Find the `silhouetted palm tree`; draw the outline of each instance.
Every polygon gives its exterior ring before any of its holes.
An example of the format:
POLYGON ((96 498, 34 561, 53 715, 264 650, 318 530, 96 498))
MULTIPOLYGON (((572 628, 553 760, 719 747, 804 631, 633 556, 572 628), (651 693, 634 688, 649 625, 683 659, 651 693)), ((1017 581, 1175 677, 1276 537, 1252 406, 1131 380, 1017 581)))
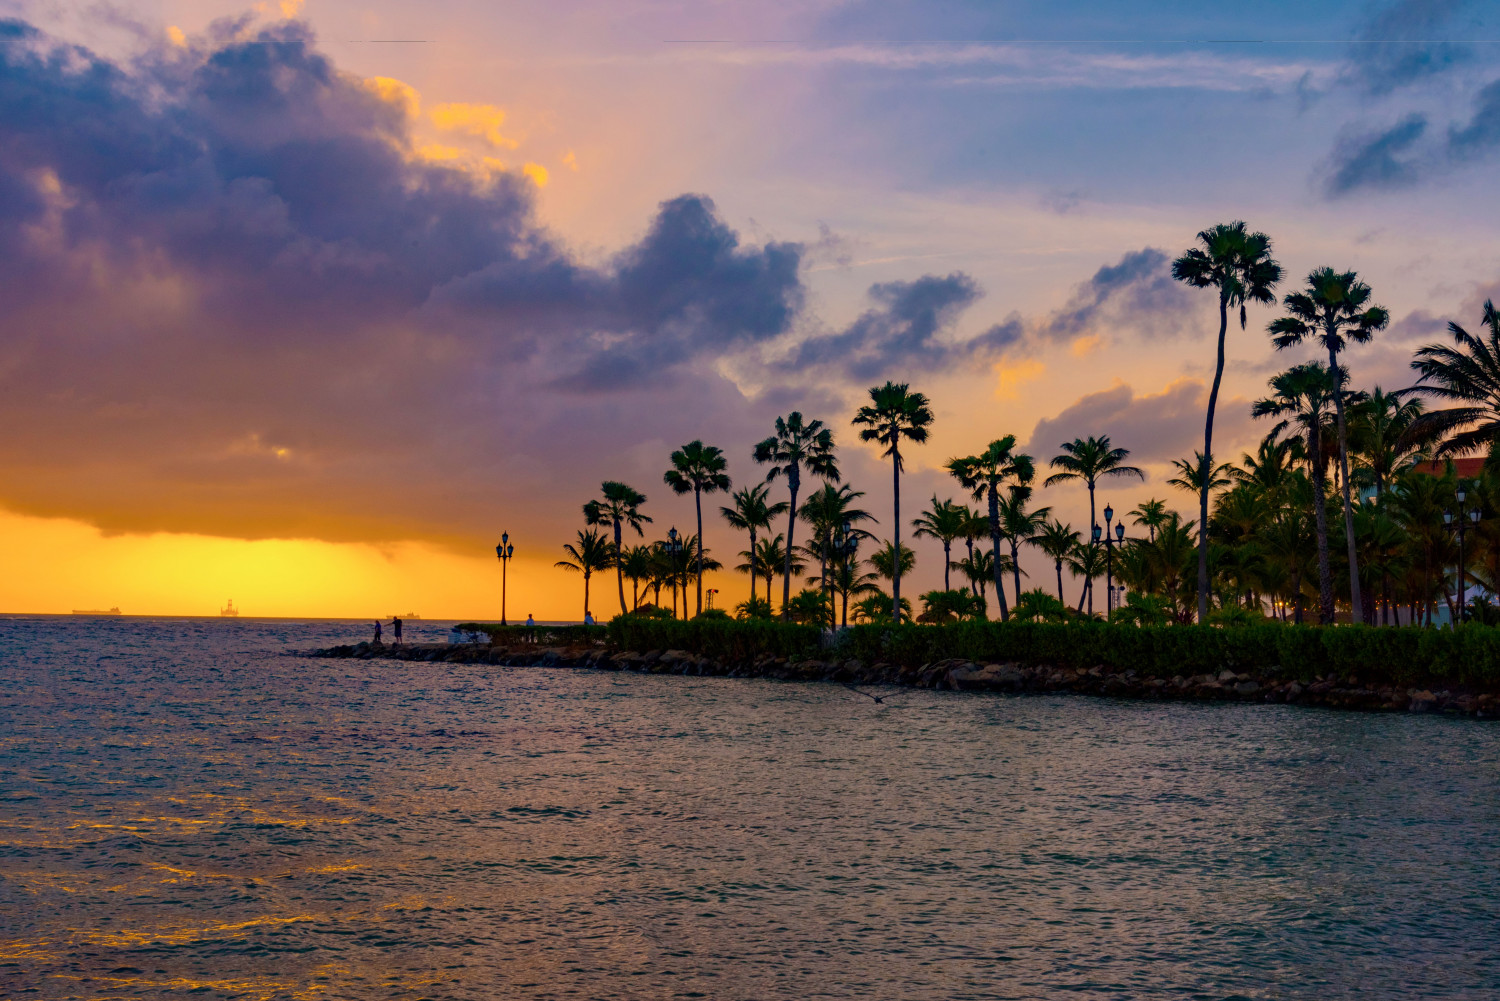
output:
MULTIPOLYGON (((747 562, 753 569, 748 571, 765 579, 768 604, 775 575, 788 565, 793 576, 800 576, 805 568, 805 563, 797 553, 788 554, 783 544, 784 536, 779 533, 773 538, 760 538, 752 556, 743 551, 740 555, 747 558, 747 562)), ((738 569, 745 571, 747 565, 743 564, 738 569)))
POLYGON ((1031 510, 1027 507, 1032 491, 1028 485, 1011 485, 1000 505, 999 511, 1002 531, 1009 545, 1011 571, 1013 576, 1014 590, 1018 600, 1021 593, 1021 578, 1023 574, 1019 562, 1019 548, 1022 543, 1029 542, 1045 523, 1051 512, 1051 507, 1043 507, 1031 510))
MULTIPOLYGON (((1172 460, 1171 465, 1178 471, 1178 475, 1167 480, 1167 484, 1177 487, 1195 495, 1202 494, 1205 478, 1204 471, 1212 462, 1205 462, 1203 453, 1195 451, 1193 460, 1182 459, 1172 460)), ((1223 463, 1213 467, 1207 478, 1209 494, 1231 483, 1235 468, 1232 463, 1223 463)))
POLYGON ((1141 503, 1130 513, 1134 525, 1148 528, 1149 540, 1154 542, 1157 530, 1164 524, 1168 516, 1164 501, 1157 499, 1151 499, 1141 503))
MULTIPOLYGON (((908 547, 888 539, 882 546, 874 551, 868 559, 877 574, 888 580, 894 581, 903 575, 908 574, 915 568, 915 553, 908 547), (900 556, 897 560, 898 545, 900 556)), ((895 616, 894 609, 892 613, 894 620, 895 616)))
POLYGON ((608 568, 616 563, 615 557, 616 551, 602 534, 592 528, 578 531, 577 543, 564 544, 563 549, 572 559, 556 561, 555 567, 583 574, 584 588, 584 612, 586 617, 589 611, 590 580, 595 571, 608 568))
POLYGON ((838 562, 842 554, 835 552, 835 538, 841 534, 845 540, 871 537, 867 531, 854 527, 863 522, 872 522, 876 520, 869 512, 852 506, 853 502, 865 494, 844 483, 836 487, 826 482, 823 487, 809 495, 801 506, 799 517, 810 526, 811 539, 802 549, 808 556, 819 561, 818 581, 826 585, 829 578, 828 569, 830 562, 838 562))
MULTIPOLYGON (((1305 290, 1287 294, 1282 301, 1289 314, 1273 321, 1268 327, 1276 347, 1282 349, 1300 344, 1306 339, 1316 338, 1328 353, 1328 371, 1340 372, 1338 356, 1348 342, 1365 343, 1389 324, 1389 311, 1382 307, 1370 305, 1371 290, 1353 271, 1337 272, 1329 267, 1321 267, 1309 273, 1305 290)), ((1333 393, 1337 419, 1338 456, 1350 578, 1351 600, 1355 617, 1363 610, 1349 475, 1347 426, 1343 393, 1339 386, 1333 393)))
POLYGON ((793 411, 784 418, 778 417, 775 423, 775 433, 755 445, 754 458, 757 463, 772 464, 766 478, 768 483, 782 475, 788 482, 790 495, 786 541, 782 616, 789 617, 790 590, 797 497, 803 469, 826 480, 839 481, 840 475, 834 453, 835 447, 831 431, 819 420, 804 422, 801 412, 793 411))
MULTIPOLYGON (((975 500, 987 499, 988 505, 988 527, 992 545, 993 575, 1002 622, 1009 618, 1009 611, 1003 589, 1000 553, 1001 528, 999 502, 1001 488, 1007 484, 1029 482, 1034 475, 1035 467, 1031 456, 1015 452, 1015 435, 1007 435, 990 443, 984 452, 973 456, 952 459, 945 466, 964 488, 970 489, 975 500)), ((969 562, 972 566, 978 558, 971 554, 969 562)))
MULTIPOLYGON (((731 480, 724 471, 727 466, 722 450, 714 446, 705 446, 701 440, 693 440, 672 453, 670 459, 673 467, 664 473, 664 481, 677 495, 692 492, 694 496, 698 538, 702 539, 703 529, 701 494, 730 490, 731 480)), ((696 570, 697 586, 697 613, 702 613, 702 584, 703 564, 700 553, 696 570)))
MULTIPOLYGON (((1062 453, 1050 460, 1051 467, 1060 471, 1048 477, 1044 485, 1049 486, 1078 479, 1087 485, 1090 503, 1090 522, 1086 540, 1091 539, 1092 528, 1097 524, 1095 505, 1096 482, 1102 477, 1132 475, 1144 480, 1144 472, 1137 467, 1126 465, 1125 460, 1130 454, 1128 449, 1113 446, 1108 435, 1077 439, 1061 444, 1062 453)), ((1092 578, 1087 582, 1088 613, 1092 616, 1092 578)), ((1086 541, 1084 545, 1093 546, 1094 542, 1086 541)))
POLYGON ((644 545, 637 545, 625 549, 621 563, 621 568, 624 578, 632 580, 632 596, 631 607, 632 611, 639 609, 639 595, 641 582, 651 579, 651 563, 653 554, 651 547, 644 545))
POLYGON ((1324 424, 1336 392, 1333 376, 1321 364, 1314 362, 1293 367, 1269 380, 1274 395, 1253 404, 1252 415, 1257 418, 1270 416, 1282 418, 1271 433, 1278 434, 1295 422, 1306 437, 1306 456, 1312 481, 1317 540, 1320 599, 1320 621, 1324 624, 1333 623, 1335 614, 1330 565, 1325 495, 1326 466, 1323 445, 1324 424))
MULTIPOLYGON (((757 550, 757 535, 760 530, 770 531, 772 519, 784 513, 789 505, 783 500, 772 504, 768 503, 769 487, 762 483, 735 492, 731 497, 732 505, 721 507, 721 513, 732 527, 748 532, 750 541, 748 552, 752 554, 757 550)), ((755 596, 755 584, 756 574, 751 575, 751 598, 755 596)), ((769 587, 765 600, 770 601, 769 587)))
MULTIPOLYGON (((602 499, 591 500, 582 507, 586 522, 590 526, 612 525, 615 550, 617 556, 622 553, 622 528, 627 525, 643 536, 643 523, 649 523, 653 520, 639 511, 647 497, 626 484, 615 481, 605 481, 601 487, 602 499)), ((621 564, 618 558, 615 563, 620 606, 622 615, 626 612, 621 564)))
MULTIPOLYGON (((883 456, 891 458, 893 470, 893 541, 900 546, 900 474, 903 467, 899 446, 902 438, 918 444, 927 442, 928 429, 934 418, 925 395, 909 391, 909 384, 896 384, 889 381, 882 386, 871 388, 869 392, 871 403, 860 408, 852 423, 864 429, 859 433, 862 440, 879 442, 885 446, 883 456)), ((892 582, 893 620, 900 623, 900 588, 902 575, 899 566, 892 582)))
POLYGON ((1446 435, 1437 449, 1439 456, 1464 455, 1481 450, 1485 452, 1487 468, 1500 468, 1500 316, 1491 300, 1485 300, 1482 322, 1489 330, 1478 338, 1456 323, 1448 324, 1454 345, 1431 344, 1419 348, 1411 365, 1420 375, 1416 390, 1459 405, 1429 412, 1422 416, 1414 429, 1432 440, 1446 435))
MULTIPOLYGON (((1219 325, 1215 374, 1207 406, 1203 455, 1213 455, 1212 438, 1216 406, 1225 363, 1225 343, 1230 306, 1239 306, 1241 329, 1246 327, 1246 303, 1251 302, 1274 303, 1274 285, 1282 279, 1282 267, 1271 258, 1271 241, 1265 233, 1249 233, 1244 222, 1218 224, 1197 234, 1199 246, 1191 248, 1173 262, 1172 272, 1174 278, 1196 288, 1213 288, 1218 292, 1219 325)), ((1208 547, 1209 499, 1206 487, 1200 494, 1199 525, 1204 526, 1198 541, 1198 621, 1206 621, 1208 610, 1208 547)))
POLYGON ((1423 447, 1419 436, 1412 432, 1425 410, 1422 400, 1409 396, 1410 391, 1387 392, 1377 385, 1367 397, 1349 407, 1349 433, 1351 450, 1362 459, 1377 499, 1383 495, 1387 484, 1399 466, 1415 457, 1423 447))
POLYGON ((1062 573, 1063 563, 1079 545, 1080 533, 1056 519, 1041 526, 1029 541, 1054 561, 1057 578, 1058 596, 1060 601, 1064 601, 1062 573))
POLYGON ((939 540, 943 546, 944 558, 944 590, 950 589, 951 543, 964 534, 966 522, 969 515, 968 509, 949 500, 940 501, 934 494, 929 509, 913 521, 915 537, 925 536, 939 540))

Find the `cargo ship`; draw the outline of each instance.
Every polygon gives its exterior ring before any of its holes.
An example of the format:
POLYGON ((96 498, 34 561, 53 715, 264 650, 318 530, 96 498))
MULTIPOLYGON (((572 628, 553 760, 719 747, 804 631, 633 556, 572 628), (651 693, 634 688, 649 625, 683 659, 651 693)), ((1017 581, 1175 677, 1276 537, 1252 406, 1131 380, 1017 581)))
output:
POLYGON ((72 610, 71 614, 75 615, 98 616, 119 616, 123 614, 118 606, 114 606, 107 610, 72 610))

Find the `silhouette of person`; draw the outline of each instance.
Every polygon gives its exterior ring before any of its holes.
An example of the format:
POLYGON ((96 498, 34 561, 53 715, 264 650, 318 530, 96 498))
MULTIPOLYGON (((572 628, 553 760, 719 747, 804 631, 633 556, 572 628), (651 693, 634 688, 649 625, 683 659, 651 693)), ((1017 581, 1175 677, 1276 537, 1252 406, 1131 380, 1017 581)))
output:
POLYGON ((402 620, 398 617, 393 617, 394 642, 396 646, 402 644, 402 620))
POLYGON ((595 620, 590 611, 586 610, 584 625, 595 625, 595 620))
POLYGON ((531 613, 528 613, 525 625, 527 629, 526 635, 526 639, 528 643, 534 642, 535 630, 535 622, 531 613))
POLYGON ((373 644, 382 644, 382 624, 378 619, 375 623, 375 628, 373 644))

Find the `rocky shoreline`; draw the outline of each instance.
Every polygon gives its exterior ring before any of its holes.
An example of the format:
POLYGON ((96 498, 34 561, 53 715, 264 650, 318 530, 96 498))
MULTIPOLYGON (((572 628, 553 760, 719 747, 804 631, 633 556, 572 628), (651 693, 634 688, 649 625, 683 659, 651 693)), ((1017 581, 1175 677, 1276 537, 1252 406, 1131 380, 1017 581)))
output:
POLYGON ((679 650, 613 652, 601 647, 490 646, 479 644, 417 644, 397 646, 364 642, 308 652, 317 657, 636 671, 642 673, 729 677, 1013 693, 1067 693, 1153 700, 1281 703, 1366 711, 1441 713, 1489 718, 1500 716, 1500 695, 1461 688, 1402 688, 1361 684, 1359 677, 1329 677, 1310 683, 1224 671, 1216 675, 1148 677, 1131 670, 1116 674, 1097 666, 1086 670, 1020 664, 943 660, 913 668, 887 663, 865 664, 857 660, 794 660, 766 657, 753 662, 728 664, 679 650))

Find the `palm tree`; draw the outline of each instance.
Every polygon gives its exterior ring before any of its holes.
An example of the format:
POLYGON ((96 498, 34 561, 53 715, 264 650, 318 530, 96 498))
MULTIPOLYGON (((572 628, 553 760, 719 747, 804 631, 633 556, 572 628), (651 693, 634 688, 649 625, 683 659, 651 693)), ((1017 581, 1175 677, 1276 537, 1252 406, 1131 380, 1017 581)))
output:
POLYGON ((789 617, 790 581, 792 576, 793 544, 797 499, 803 469, 826 480, 837 481, 841 478, 834 453, 835 447, 831 431, 819 420, 804 421, 801 412, 793 411, 784 418, 778 417, 775 422, 775 433, 755 445, 754 458, 757 463, 772 464, 765 480, 769 483, 779 476, 786 476, 790 494, 786 540, 782 616, 789 617))
POLYGON ((1211 460, 1206 462, 1203 453, 1195 451, 1193 460, 1181 459, 1173 460, 1171 464, 1178 472, 1177 476, 1166 480, 1167 484, 1181 488, 1193 494, 1201 494, 1204 484, 1206 468, 1212 467, 1206 478, 1210 494, 1232 482, 1236 467, 1231 463, 1224 463, 1213 467, 1211 460))
POLYGON ((1105 557, 1101 547, 1088 543, 1079 543, 1064 560, 1073 575, 1083 577, 1085 582, 1077 609, 1080 615, 1084 613, 1084 603, 1087 598, 1089 614, 1092 618, 1092 580, 1105 571, 1105 557))
MULTIPOLYGON (((1144 480, 1144 472, 1137 467, 1123 464, 1130 452, 1122 447, 1113 447, 1109 435, 1076 439, 1060 446, 1063 452, 1050 460, 1051 467, 1060 470, 1047 478, 1044 485, 1049 487, 1066 481, 1080 480, 1086 484, 1089 493, 1090 507, 1089 533, 1097 523, 1095 504, 1096 483, 1101 477, 1132 475, 1144 480)), ((1088 599, 1088 613, 1092 616, 1092 578, 1086 588, 1088 599)), ((1087 542, 1091 547, 1096 543, 1087 542)))
MULTIPOLYGON (((892 581, 898 580, 900 576, 911 573, 915 565, 915 553, 905 545, 888 540, 869 557, 869 562, 879 576, 892 581), (899 562, 896 556, 899 547, 899 562)), ((900 621, 894 617, 897 613, 892 609, 893 621, 900 621)))
MULTIPOLYGON (((955 566, 970 582, 972 591, 980 597, 987 600, 987 587, 989 582, 998 581, 1008 567, 1008 559, 1003 556, 997 561, 995 553, 981 548, 965 559, 957 562, 955 566)), ((1004 601, 1003 592, 999 598, 1004 601)))
POLYGON ((1431 438, 1447 436, 1438 447, 1438 456, 1465 455, 1483 449, 1488 469, 1500 468, 1500 316, 1491 300, 1485 300, 1482 322, 1489 330, 1480 337, 1473 336, 1457 323, 1450 322, 1448 329, 1455 345, 1430 344, 1419 348, 1411 365, 1420 375, 1416 390, 1459 405, 1423 414, 1413 430, 1431 438))
POLYGON ((1013 575, 1014 591, 1018 600, 1021 593, 1021 578, 1023 574, 1019 562, 1019 548, 1022 542, 1028 542, 1045 524, 1051 512, 1051 507, 1043 507, 1028 511, 1027 505, 1032 491, 1028 485, 1017 484, 1011 486, 1000 503, 999 511, 1002 531, 1009 544, 1011 570, 1013 575))
MULTIPOLYGON (((886 446, 882 456, 892 458, 893 474, 893 538, 895 545, 900 546, 900 473, 904 464, 898 447, 902 438, 918 444, 926 442, 934 418, 925 395, 909 391, 909 385, 889 382, 882 386, 869 389, 871 403, 860 408, 852 422, 854 426, 863 428, 860 435, 862 441, 877 441, 886 446)), ((899 566, 892 583, 893 621, 900 623, 900 595, 901 575, 899 566)))
POLYGON ((809 495, 800 508, 799 517, 809 525, 812 537, 803 547, 803 552, 819 561, 818 581, 827 583, 829 561, 837 562, 842 555, 836 548, 836 537, 841 537, 840 541, 871 537, 868 532, 852 527, 857 523, 877 520, 866 511, 850 506, 865 494, 844 483, 837 487, 826 482, 823 487, 809 495))
MULTIPOLYGON (((769 487, 763 483, 736 491, 731 497, 732 505, 721 507, 721 513, 731 526, 749 533, 750 543, 747 553, 754 554, 757 548, 757 535, 760 530, 770 531, 771 520, 787 510, 787 502, 768 503, 769 487)), ((754 598, 756 574, 751 572, 751 597, 754 598)), ((770 601, 769 587, 765 600, 770 601)))
POLYGON ((815 581, 821 586, 826 586, 830 593, 841 597, 841 624, 847 625, 850 596, 879 591, 877 574, 863 569, 865 562, 857 556, 857 544, 853 551, 841 555, 825 571, 826 578, 815 581))
MULTIPOLYGON (((615 481, 605 481, 602 485, 602 499, 591 500, 582 507, 586 522, 589 526, 612 525, 616 557, 622 552, 622 528, 627 525, 643 536, 643 523, 649 523, 653 520, 640 512, 640 507, 647 501, 645 496, 626 484, 615 481)), ((623 573, 620 561, 616 558, 617 582, 621 614, 626 612, 623 584, 623 573)))
POLYGON ((1057 577, 1058 595, 1059 601, 1064 601, 1062 571, 1064 561, 1080 543, 1080 533, 1057 520, 1053 520, 1042 525, 1036 533, 1031 537, 1030 542, 1054 561, 1057 577))
POLYGON ((1296 366, 1270 379, 1273 396, 1256 402, 1252 407, 1252 415, 1257 418, 1269 416, 1283 417, 1271 433, 1279 434, 1294 422, 1300 426, 1307 439, 1306 456, 1311 480, 1316 523, 1320 601, 1320 621, 1325 625, 1334 622, 1334 610, 1325 497, 1326 465, 1322 437, 1329 404, 1336 393, 1333 376, 1321 364, 1314 362, 1296 366))
MULTIPOLYGON (((1290 314, 1274 320, 1268 327, 1276 347, 1282 349, 1300 344, 1306 339, 1316 338, 1327 352, 1329 372, 1340 372, 1338 356, 1348 342, 1365 343, 1389 324, 1389 311, 1383 307, 1370 305, 1371 290, 1353 271, 1337 272, 1329 267, 1320 267, 1309 274, 1306 289, 1285 295, 1283 305, 1290 314)), ((1344 397, 1341 384, 1333 391, 1337 420, 1338 455, 1353 614, 1359 616, 1363 607, 1357 556, 1357 540, 1353 515, 1348 462, 1348 441, 1344 397)))
MULTIPOLYGON (((988 537, 990 525, 988 517, 964 504, 964 526, 962 534, 966 547, 968 558, 972 564, 975 554, 974 543, 978 540, 988 537)), ((970 584, 971 588, 976 594, 980 593, 977 583, 971 579, 970 584)), ((961 565, 955 563, 955 568, 961 565)))
POLYGON ((1138 505, 1130 514, 1134 525, 1148 528, 1149 541, 1155 542, 1157 530, 1166 522, 1168 515, 1164 501, 1157 499, 1150 499, 1138 505))
MULTIPOLYGON (((673 467, 664 473, 664 482, 678 495, 690 492, 694 494, 698 538, 702 539, 703 529, 701 494, 729 490, 731 486, 730 478, 724 472, 727 466, 722 450, 713 446, 705 446, 701 440, 693 440, 672 453, 669 459, 673 467)), ((697 613, 702 613, 702 579, 704 567, 700 556, 696 570, 697 586, 697 613)))
POLYGON ((1360 458, 1371 479, 1377 499, 1383 495, 1386 485, 1398 467, 1420 452, 1419 437, 1412 432, 1425 410, 1422 400, 1409 396, 1409 391, 1387 392, 1377 385, 1365 399, 1351 405, 1349 409, 1349 425, 1350 447, 1360 458))
MULTIPOLYGON (((992 545, 994 582, 1002 621, 1008 619, 1009 611, 1002 584, 1000 552, 1001 527, 999 506, 1000 488, 1009 482, 1028 483, 1034 475, 1035 467, 1031 456, 1015 452, 1015 435, 1007 435, 990 443, 984 452, 973 456, 951 459, 945 467, 967 489, 971 490, 975 500, 987 499, 989 512, 988 525, 992 545)), ((972 554, 969 561, 972 565, 976 559, 972 554)))
POLYGON ((608 568, 616 562, 615 557, 616 549, 612 548, 601 532, 591 529, 577 531, 577 543, 564 544, 563 549, 572 559, 557 561, 554 565, 558 568, 582 573, 584 585, 584 612, 586 618, 590 605, 589 600, 590 580, 595 571, 608 568))
POLYGON ((948 500, 939 501, 934 493, 930 508, 913 521, 914 536, 935 538, 942 543, 944 555, 944 590, 950 589, 951 546, 954 540, 964 535, 969 512, 965 507, 948 500))
MULTIPOLYGON (((1215 288, 1219 299, 1219 324, 1216 367, 1207 407, 1203 455, 1213 455, 1212 438, 1216 406, 1225 364, 1225 346, 1229 307, 1238 305, 1242 331, 1246 325, 1246 303, 1251 302, 1274 303, 1274 287, 1282 278, 1282 267, 1271 258, 1271 241, 1265 233, 1249 233, 1243 221, 1218 224, 1197 234, 1200 246, 1191 248, 1173 262, 1172 271, 1174 278, 1196 288, 1215 288)), ((1206 621, 1208 610, 1208 549, 1209 497, 1206 485, 1200 494, 1199 526, 1203 526, 1198 542, 1198 621, 1206 621)))
POLYGON ((760 538, 753 553, 743 552, 739 555, 747 558, 747 564, 742 564, 739 569, 764 578, 767 590, 767 602, 770 602, 771 588, 776 574, 786 565, 790 565, 791 573, 795 576, 800 576, 806 565, 798 554, 792 553, 789 561, 787 552, 783 545, 784 535, 779 533, 773 538, 760 538))
POLYGON ((624 577, 632 581, 632 592, 631 611, 639 609, 640 583, 651 578, 651 563, 653 554, 651 547, 644 545, 637 545, 625 549, 621 561, 621 568, 624 577))

